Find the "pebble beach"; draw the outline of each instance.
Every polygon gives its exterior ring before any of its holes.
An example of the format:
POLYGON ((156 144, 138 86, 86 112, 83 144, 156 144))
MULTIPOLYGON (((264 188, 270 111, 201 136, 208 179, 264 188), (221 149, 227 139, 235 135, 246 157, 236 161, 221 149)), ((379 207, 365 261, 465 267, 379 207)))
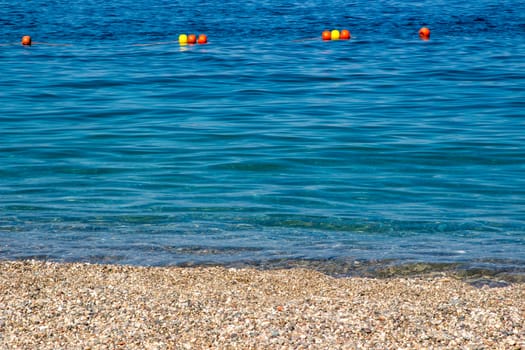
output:
POLYGON ((330 349, 525 349, 525 283, 514 283, 499 287, 476 287, 453 275, 445 273, 417 276, 385 278, 335 278, 309 269, 261 270, 246 268, 238 269, 219 267, 137 267, 118 265, 69 264, 32 261, 0 262, 0 349, 330 349))

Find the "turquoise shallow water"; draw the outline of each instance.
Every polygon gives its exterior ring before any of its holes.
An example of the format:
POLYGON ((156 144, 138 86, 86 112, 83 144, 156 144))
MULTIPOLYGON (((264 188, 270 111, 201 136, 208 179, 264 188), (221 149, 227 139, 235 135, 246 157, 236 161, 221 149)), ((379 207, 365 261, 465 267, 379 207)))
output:
POLYGON ((0 33, 4 45, 0 46, 0 259, 36 258, 63 261, 81 261, 151 265, 194 264, 277 264, 289 261, 355 261, 384 264, 449 263, 498 271, 525 271, 525 5, 518 1, 415 1, 347 2, 330 0, 321 8, 316 2, 198 2, 121 1, 35 2, 33 10, 22 10, 18 4, 4 4, 0 33), (207 33, 210 44, 180 47, 176 42, 144 46, 140 45, 176 40, 179 33, 207 33), (351 41, 321 42, 321 31, 346 27, 353 33, 351 41), (423 24, 432 29, 431 41, 421 41, 416 33, 423 24), (15 43, 26 33, 38 43, 28 48, 15 43))

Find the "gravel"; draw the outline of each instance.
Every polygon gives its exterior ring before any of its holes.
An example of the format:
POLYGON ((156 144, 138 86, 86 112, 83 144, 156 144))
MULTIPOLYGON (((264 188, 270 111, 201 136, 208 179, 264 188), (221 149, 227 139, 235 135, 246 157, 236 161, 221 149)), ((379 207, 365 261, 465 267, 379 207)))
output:
POLYGON ((301 268, 282 270, 237 269, 218 267, 136 267, 115 265, 67 264, 33 261, 0 262, 0 349, 274 349, 525 349, 525 283, 514 283, 492 288, 486 285, 478 289, 453 275, 444 273, 422 276, 383 278, 334 278, 315 271, 301 268))

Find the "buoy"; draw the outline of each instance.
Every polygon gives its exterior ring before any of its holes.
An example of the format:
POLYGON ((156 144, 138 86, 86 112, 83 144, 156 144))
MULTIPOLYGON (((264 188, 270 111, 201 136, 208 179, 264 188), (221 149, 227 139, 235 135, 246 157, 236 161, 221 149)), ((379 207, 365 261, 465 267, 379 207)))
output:
POLYGON ((331 33, 331 40, 339 40, 340 36, 340 32, 337 30, 332 30, 331 33))
POLYGON ((195 44, 197 42, 197 38, 195 34, 189 34, 187 37, 187 42, 190 44, 195 44))
POLYGON ((196 41, 200 44, 206 44, 207 42, 207 36, 204 34, 199 34, 198 41, 196 41))
POLYGON ((426 27, 422 27, 419 31, 419 37, 424 40, 428 40, 430 36, 430 30, 426 27))
POLYGON ((21 42, 22 45, 30 46, 32 43, 31 37, 27 35, 25 36, 23 36, 21 42))
POLYGON ((186 34, 180 34, 179 37, 179 43, 182 45, 186 45, 188 42, 188 38, 186 34))
POLYGON ((342 40, 349 40, 351 38, 351 34, 348 29, 343 29, 342 31, 341 29, 340 38, 342 40))
POLYGON ((327 30, 326 30, 322 32, 322 39, 325 40, 331 40, 331 32, 327 30))

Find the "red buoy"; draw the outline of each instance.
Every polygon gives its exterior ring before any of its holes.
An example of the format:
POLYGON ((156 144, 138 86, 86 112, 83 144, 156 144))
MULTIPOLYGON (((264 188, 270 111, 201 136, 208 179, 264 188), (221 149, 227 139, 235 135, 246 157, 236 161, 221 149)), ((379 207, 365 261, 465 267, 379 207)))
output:
POLYGON ((349 40, 351 38, 351 34, 348 29, 343 29, 342 31, 341 29, 340 35, 340 39, 343 40, 349 40))
POLYGON ((424 40, 428 40, 430 36, 430 30, 426 27, 422 27, 419 31, 419 37, 424 40))
POLYGON ((204 34, 200 34, 197 41, 199 45, 200 44, 206 44, 207 42, 207 36, 204 34))
POLYGON ((25 36, 23 36, 21 42, 22 45, 30 46, 32 43, 31 37, 27 35, 25 36))
POLYGON ((195 44, 197 42, 197 38, 195 34, 189 34, 187 37, 187 43, 190 44, 195 44))

